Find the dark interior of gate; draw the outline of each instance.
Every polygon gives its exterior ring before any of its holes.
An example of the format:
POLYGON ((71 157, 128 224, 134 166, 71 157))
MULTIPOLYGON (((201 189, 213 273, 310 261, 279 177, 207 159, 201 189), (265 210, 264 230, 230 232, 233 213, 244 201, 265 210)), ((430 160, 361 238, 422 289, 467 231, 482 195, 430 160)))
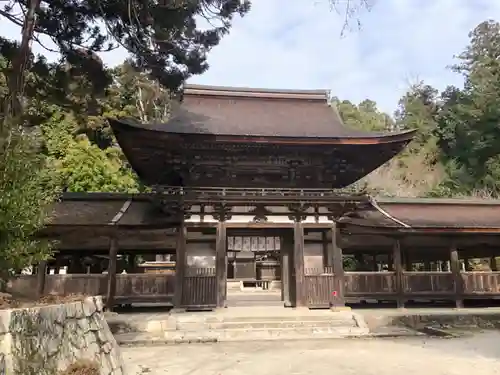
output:
POLYGON ((392 302, 400 306, 416 301, 452 301, 458 306, 471 299, 492 299, 500 297, 500 279, 496 259, 499 254, 500 204, 495 201, 377 199, 362 195, 343 195, 338 190, 358 180, 400 152, 412 140, 413 132, 383 134, 359 132, 344 128, 336 111, 327 104, 327 92, 244 89, 221 87, 191 86, 186 88, 183 102, 167 124, 139 124, 130 120, 109 120, 117 139, 131 165, 141 179, 153 188, 153 193, 132 195, 107 193, 65 194, 40 236, 54 242, 54 258, 23 271, 11 281, 10 289, 29 294, 71 294, 104 295, 109 308, 118 305, 158 303, 194 310, 253 305, 322 308, 356 302, 392 302))

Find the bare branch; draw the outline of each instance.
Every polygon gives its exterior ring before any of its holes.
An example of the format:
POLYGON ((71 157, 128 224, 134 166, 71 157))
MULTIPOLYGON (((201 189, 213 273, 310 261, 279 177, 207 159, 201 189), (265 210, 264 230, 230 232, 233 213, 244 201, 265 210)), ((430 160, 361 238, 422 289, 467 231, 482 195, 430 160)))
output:
POLYGON ((343 16, 343 23, 341 31, 341 36, 344 36, 346 31, 350 28, 351 22, 354 17, 358 29, 362 28, 360 20, 357 15, 364 10, 370 11, 372 8, 375 0, 329 0, 330 8, 338 14, 343 16))

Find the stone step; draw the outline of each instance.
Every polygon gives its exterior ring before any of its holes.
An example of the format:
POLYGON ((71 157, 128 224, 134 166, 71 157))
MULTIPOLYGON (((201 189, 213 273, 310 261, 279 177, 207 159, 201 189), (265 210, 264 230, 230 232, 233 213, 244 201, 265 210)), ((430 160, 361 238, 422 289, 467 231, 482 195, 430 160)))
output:
POLYGON ((193 331, 176 331, 166 332, 165 338, 176 341, 182 340, 187 341, 240 341, 271 340, 286 340, 307 339, 330 338, 361 337, 369 333, 367 329, 356 327, 303 327, 299 328, 277 328, 227 329, 215 330, 193 331))
MULTIPOLYGON (((255 300, 246 300, 242 299, 232 300, 228 299, 227 302, 227 306, 228 308, 235 307, 247 307, 252 306, 255 304, 255 300)), ((282 307, 284 306, 284 302, 280 300, 274 300, 270 299, 272 300, 258 300, 259 305, 265 307, 282 307)))
POLYGON ((296 322, 305 321, 349 322, 355 320, 354 315, 350 312, 328 312, 326 311, 322 314, 315 315, 311 314, 298 314, 294 315, 290 314, 277 315, 252 315, 244 316, 222 315, 208 315, 200 316, 192 315, 186 316, 178 315, 175 320, 179 323, 190 323, 201 322, 205 323, 230 322, 271 322, 292 321, 296 322))
POLYGON ((199 322, 185 323, 177 323, 177 330, 186 331, 210 330, 241 329, 253 330, 256 329, 288 329, 313 328, 330 329, 348 327, 357 327, 355 320, 314 320, 310 321, 306 320, 294 321, 258 321, 246 320, 248 321, 232 322, 225 321, 221 322, 207 322, 203 323, 199 322))
POLYGON ((347 327, 331 329, 307 328, 293 329, 236 329, 214 330, 194 331, 175 331, 167 332, 163 335, 139 334, 119 334, 115 336, 119 345, 128 346, 137 346, 188 343, 207 343, 237 341, 257 341, 280 340, 303 340, 334 339, 364 337, 370 334, 367 329, 363 328, 347 327))
POLYGON ((200 331, 224 329, 287 329, 310 328, 321 328, 364 327, 365 325, 357 322, 352 315, 337 318, 336 313, 329 317, 308 316, 300 317, 291 316, 273 317, 216 317, 201 319, 189 318, 191 319, 173 318, 161 320, 141 321, 122 320, 118 319, 114 320, 108 319, 108 324, 112 332, 115 334, 131 332, 142 332, 159 333, 178 330, 183 331, 200 331))

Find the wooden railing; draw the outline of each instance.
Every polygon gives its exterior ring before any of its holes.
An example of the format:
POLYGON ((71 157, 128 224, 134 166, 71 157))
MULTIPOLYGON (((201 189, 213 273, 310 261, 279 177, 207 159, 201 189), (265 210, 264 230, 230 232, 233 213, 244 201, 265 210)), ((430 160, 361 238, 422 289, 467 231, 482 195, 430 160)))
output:
POLYGON ((403 272, 403 290, 404 294, 413 295, 417 295, 421 294, 430 295, 446 294, 449 295, 455 293, 455 286, 454 277, 451 272, 403 272))
POLYGON ((101 274, 67 274, 63 275, 47 275, 45 281, 44 294, 52 294, 64 296, 73 294, 94 295, 105 295, 107 288, 107 275, 101 274))
POLYGON ((17 275, 10 280, 7 286, 7 291, 14 294, 28 298, 32 298, 32 299, 36 298, 37 288, 37 275, 17 275))
MULTIPOLYGON (((175 285, 174 280, 175 276, 166 274, 117 274, 116 298, 116 302, 125 304, 129 303, 152 302, 168 302, 173 298, 175 285)), ((74 294, 93 295, 106 295, 108 282, 108 277, 104 274, 67 274, 65 275, 47 275, 45 280, 44 293, 46 295, 50 294, 62 296, 74 294)), ((34 297, 37 287, 37 275, 19 275, 10 282, 10 290, 15 293, 31 297, 34 297)))
POLYGON ((500 272, 462 272, 461 274, 463 282, 463 287, 464 295, 490 295, 494 294, 499 295, 500 293, 500 272))
POLYGON ((187 268, 185 277, 184 277, 182 289, 182 299, 181 303, 183 307, 194 310, 201 309, 211 309, 217 306, 217 285, 215 268, 187 268))
POLYGON ((122 274, 117 275, 116 294, 115 300, 130 303, 131 300, 136 303, 145 302, 171 302, 174 295, 175 287, 175 275, 169 274, 122 274))
MULTIPOLYGON (((344 296, 348 298, 359 299, 408 300, 421 298, 430 299, 447 299, 452 300, 466 298, 476 298, 482 295, 500 295, 500 272, 461 272, 463 283, 463 296, 459 292, 462 288, 456 288, 455 277, 452 272, 402 272, 401 277, 401 283, 397 282, 397 274, 393 272, 344 272, 344 296)), ((305 270, 305 289, 308 307, 328 307, 332 299, 332 292, 336 290, 335 278, 331 268, 311 268, 305 270)))
POLYGON ((374 297, 380 295, 389 295, 397 293, 395 274, 394 272, 345 272, 345 288, 344 292, 347 297, 351 296, 356 297, 361 296, 374 297))
MULTIPOLYGON (((374 299, 412 299, 417 298, 436 299, 445 299, 476 298, 482 296, 500 296, 500 272, 461 272, 460 288, 456 288, 454 276, 451 272, 402 272, 401 291, 397 289, 396 272, 344 272, 344 297, 374 299)), ((118 274, 117 278, 116 293, 116 303, 123 304, 146 302, 171 302, 175 291, 175 274, 118 274)), ((214 268, 187 268, 183 283, 182 306, 191 309, 211 309, 217 305, 217 283, 214 268)), ((106 274, 70 274, 66 275, 46 275, 44 294, 67 295, 73 294, 96 295, 106 295, 108 278, 106 274)), ((312 307, 327 307, 332 299, 332 292, 336 290, 335 277, 331 267, 305 269, 305 287, 308 305, 312 307)), ((37 275, 19 275, 9 282, 9 291, 29 297, 34 297, 37 289, 37 275)))

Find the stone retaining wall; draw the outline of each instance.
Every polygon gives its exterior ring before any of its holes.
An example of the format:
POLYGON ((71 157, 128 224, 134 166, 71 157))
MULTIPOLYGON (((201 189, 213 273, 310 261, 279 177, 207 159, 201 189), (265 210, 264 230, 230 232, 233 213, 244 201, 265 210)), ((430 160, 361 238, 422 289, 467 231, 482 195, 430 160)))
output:
POLYGON ((27 309, 0 310, 0 375, 57 375, 59 371, 66 369, 71 364, 82 359, 94 361, 101 365, 101 375, 125 375, 125 371, 119 348, 104 318, 102 298, 98 297, 88 297, 82 301, 58 305, 41 306, 27 309))

